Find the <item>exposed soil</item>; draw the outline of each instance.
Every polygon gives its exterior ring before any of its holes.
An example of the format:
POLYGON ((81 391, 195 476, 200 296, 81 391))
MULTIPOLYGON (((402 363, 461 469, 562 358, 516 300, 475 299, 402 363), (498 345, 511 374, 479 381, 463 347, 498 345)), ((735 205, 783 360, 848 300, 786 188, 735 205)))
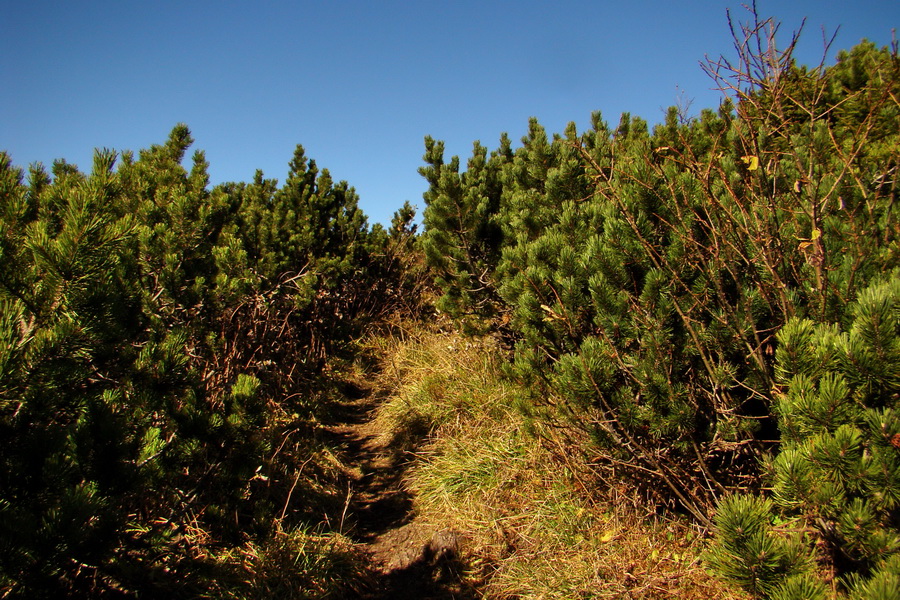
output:
POLYGON ((380 430, 374 419, 379 399, 369 390, 354 387, 336 415, 336 422, 326 427, 333 436, 342 462, 349 467, 351 481, 343 530, 353 539, 363 545, 370 557, 374 577, 372 589, 359 597, 367 600, 410 599, 435 600, 465 600, 479 598, 478 594, 461 582, 460 538, 456 532, 437 529, 416 519, 411 494, 405 489, 403 481, 410 457, 392 449, 390 432, 380 430))

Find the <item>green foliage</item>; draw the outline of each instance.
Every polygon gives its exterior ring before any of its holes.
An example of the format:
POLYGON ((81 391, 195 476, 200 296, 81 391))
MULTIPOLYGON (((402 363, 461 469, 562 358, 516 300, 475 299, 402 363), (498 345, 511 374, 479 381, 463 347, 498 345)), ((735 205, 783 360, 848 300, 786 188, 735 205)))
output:
POLYGON ((716 547, 709 557, 709 563, 723 576, 737 583, 755 595, 760 597, 807 598, 821 597, 820 583, 809 577, 814 565, 812 558, 801 543, 799 536, 778 536, 773 531, 773 507, 771 502, 754 496, 726 496, 720 503, 716 519, 716 526, 719 533, 716 547), (776 596, 771 595, 780 587, 776 596))
POLYGON ((663 122, 650 130, 645 121, 625 113, 613 129, 595 113, 590 130, 579 134, 573 124, 551 139, 534 119, 521 146, 513 151, 505 140, 487 162, 487 151, 477 143, 467 171, 460 174, 458 159, 443 165, 441 144, 428 139, 424 174, 430 183, 424 238, 436 278, 453 310, 478 314, 489 298, 492 313, 500 313, 517 341, 513 370, 558 417, 591 435, 596 444, 585 452, 623 467, 663 503, 674 502, 705 523, 717 497, 758 477, 756 460, 775 439, 776 333, 792 317, 821 322, 846 322, 848 303, 871 282, 899 267, 895 166, 900 162, 896 98, 900 90, 900 63, 895 52, 866 43, 840 56, 836 66, 812 70, 794 65, 790 50, 778 51, 765 20, 735 30, 738 59, 710 62, 706 69, 727 95, 718 111, 705 110, 692 119, 672 107, 663 122), (503 236, 474 262, 464 250, 485 239, 481 228, 500 222, 503 236), (484 180, 496 182, 487 194, 478 192, 484 180), (469 198, 490 199, 485 210, 469 198))
POLYGON ((895 555, 877 567, 868 578, 850 577, 851 585, 851 592, 849 597, 855 600, 869 599, 874 600, 887 600, 891 598, 895 598, 900 590, 900 556, 895 555))
POLYGON ((498 214, 502 187, 499 179, 501 166, 510 159, 509 142, 504 138, 501 142, 501 149, 487 158, 487 149, 476 142, 465 173, 459 174, 459 157, 453 157, 448 164, 443 161, 443 142, 436 142, 430 137, 425 138, 427 167, 421 167, 419 171, 431 186, 424 195, 427 205, 424 215, 425 231, 422 244, 428 264, 434 271, 443 294, 437 306, 453 315, 460 316, 468 310, 480 315, 491 316, 496 310, 497 299, 493 277, 502 237, 498 214))
MULTIPOLYGON (((31 169, 27 183, 5 154, 0 154, 0 427, 0 587, 5 595, 36 597, 138 595, 194 597, 218 575, 230 582, 230 549, 253 542, 281 562, 319 551, 319 541, 276 543, 282 524, 296 528, 307 509, 289 503, 304 450, 304 436, 293 436, 301 405, 288 399, 310 395, 326 354, 340 349, 373 315, 389 309, 391 297, 372 294, 388 273, 386 233, 369 229, 352 188, 317 169, 298 146, 284 187, 258 173, 253 183, 209 187, 205 157, 196 151, 189 172, 181 165, 192 140, 187 127, 178 125, 165 143, 134 154, 98 150, 89 176, 58 160, 50 177, 39 165, 31 169)), ((259 564, 260 578, 273 578, 269 564, 259 564)), ((261 590, 270 584, 253 578, 261 590)))
MULTIPOLYGON (((791 320, 778 335, 778 383, 784 391, 778 395, 777 409, 783 444, 770 469, 773 503, 750 496, 739 496, 720 504, 713 564, 725 576, 768 598, 771 586, 780 584, 783 573, 759 573, 757 584, 735 574, 754 567, 755 552, 733 541, 743 529, 741 507, 746 504, 766 505, 765 517, 792 521, 818 539, 819 559, 839 574, 852 597, 889 597, 896 594, 896 566, 900 550, 900 533, 896 518, 900 500, 900 420, 898 410, 900 383, 896 371, 900 355, 900 275, 863 290, 849 312, 850 319, 846 330, 805 320, 791 320)), ((759 519, 756 525, 763 536, 780 539, 767 520, 759 519)), ((805 555, 812 556, 811 544, 805 555)))

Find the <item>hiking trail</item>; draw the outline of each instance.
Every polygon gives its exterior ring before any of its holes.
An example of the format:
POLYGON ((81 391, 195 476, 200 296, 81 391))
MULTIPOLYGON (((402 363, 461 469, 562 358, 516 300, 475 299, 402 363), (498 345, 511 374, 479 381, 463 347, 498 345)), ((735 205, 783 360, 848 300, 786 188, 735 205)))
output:
POLYGON ((369 557, 374 581, 373 588, 359 596, 365 600, 420 599, 425 600, 474 600, 478 595, 461 582, 460 537, 456 532, 438 529, 417 519, 411 495, 404 485, 404 476, 412 458, 411 453, 399 451, 391 446, 392 434, 379 426, 375 418, 379 404, 383 398, 371 388, 352 384, 345 392, 346 399, 339 404, 332 423, 326 424, 326 430, 332 436, 338 457, 348 467, 349 485, 343 530, 351 539, 363 545, 369 557))

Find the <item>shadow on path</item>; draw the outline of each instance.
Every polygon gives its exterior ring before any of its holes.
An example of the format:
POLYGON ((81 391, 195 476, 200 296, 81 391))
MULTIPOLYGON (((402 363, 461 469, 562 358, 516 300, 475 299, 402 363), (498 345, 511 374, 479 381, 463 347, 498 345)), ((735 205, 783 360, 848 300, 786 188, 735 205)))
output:
POLYGON ((358 597, 365 600, 413 599, 430 600, 473 600, 480 596, 462 582, 458 536, 454 532, 439 530, 417 521, 414 514, 412 497, 402 483, 408 459, 391 448, 390 432, 380 430, 374 419, 379 399, 369 390, 348 384, 345 390, 347 400, 339 404, 325 428, 343 464, 348 466, 351 479, 343 530, 353 540, 364 545, 371 559, 373 587, 358 597))

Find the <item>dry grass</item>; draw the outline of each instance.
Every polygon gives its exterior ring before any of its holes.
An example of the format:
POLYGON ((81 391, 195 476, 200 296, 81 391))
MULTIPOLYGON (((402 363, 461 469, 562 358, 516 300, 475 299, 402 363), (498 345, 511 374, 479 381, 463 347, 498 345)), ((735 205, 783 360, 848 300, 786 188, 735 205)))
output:
POLYGON ((688 521, 648 515, 626 490, 616 490, 619 500, 577 470, 577 465, 561 462, 559 448, 552 452, 526 429, 525 420, 516 406, 526 394, 500 376, 499 351, 487 340, 475 340, 445 333, 416 332, 403 338, 379 341, 389 360, 384 387, 397 390, 381 408, 378 421, 412 455, 407 485, 414 494, 418 518, 460 533, 468 577, 489 598, 721 598, 743 598, 706 573, 699 560, 705 541, 688 521))

